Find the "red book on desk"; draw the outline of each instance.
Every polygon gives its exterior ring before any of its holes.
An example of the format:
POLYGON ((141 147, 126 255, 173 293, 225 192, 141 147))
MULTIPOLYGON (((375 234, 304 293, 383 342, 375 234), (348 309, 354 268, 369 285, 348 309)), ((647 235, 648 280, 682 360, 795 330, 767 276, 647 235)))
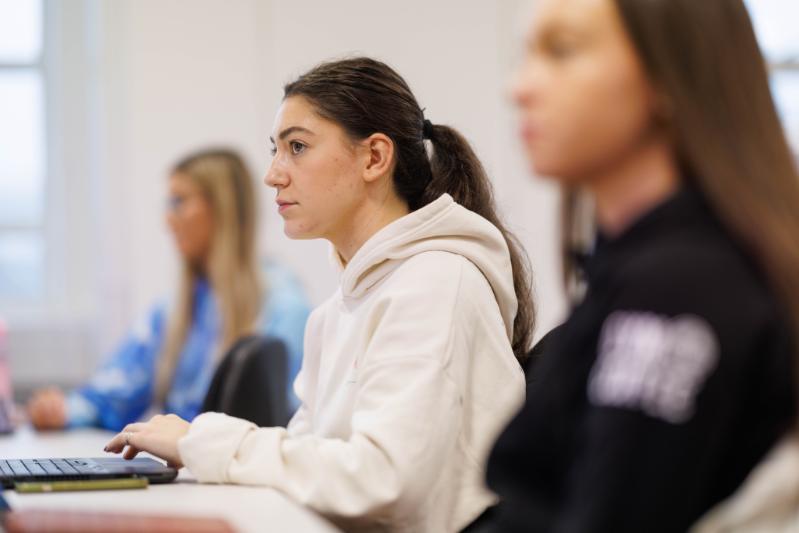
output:
POLYGON ((122 533, 156 532, 163 533, 234 533, 234 529, 225 520, 214 518, 199 518, 172 516, 143 515, 91 512, 48 510, 31 509, 26 510, 6 512, 4 525, 8 533, 122 533))

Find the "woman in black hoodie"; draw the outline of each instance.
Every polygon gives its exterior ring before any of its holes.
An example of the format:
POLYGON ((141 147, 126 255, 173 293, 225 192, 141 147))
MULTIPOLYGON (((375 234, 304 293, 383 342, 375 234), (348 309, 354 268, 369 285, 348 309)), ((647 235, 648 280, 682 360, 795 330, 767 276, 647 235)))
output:
POLYGON ((756 463, 795 422, 795 333, 799 320, 799 180, 769 92, 767 72, 742 0, 541 0, 531 26, 525 63, 514 82, 513 96, 521 112, 521 134, 535 173, 555 177, 564 188, 564 254, 568 287, 577 297, 570 317, 532 369, 526 405, 501 436, 489 461, 488 482, 504 501, 484 523, 489 531, 628 532, 684 531, 706 511, 736 490, 756 463))

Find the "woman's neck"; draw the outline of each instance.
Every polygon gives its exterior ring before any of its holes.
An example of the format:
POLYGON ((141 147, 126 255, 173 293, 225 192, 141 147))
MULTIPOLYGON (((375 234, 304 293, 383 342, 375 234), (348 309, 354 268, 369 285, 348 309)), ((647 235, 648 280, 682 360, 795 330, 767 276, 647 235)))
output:
POLYGON ((381 196, 377 199, 367 199, 348 219, 347 223, 328 239, 332 243, 340 257, 341 261, 346 265, 363 245, 375 234, 388 225, 409 213, 409 209, 406 203, 392 192, 381 196))
POLYGON ((584 181, 586 188, 594 198, 597 220, 600 228, 607 236, 612 237, 620 234, 644 214, 673 195, 680 188, 681 178, 677 164, 670 145, 663 141, 647 143, 611 169, 584 181))
POLYGON ((188 259, 188 263, 189 269, 193 275, 196 280, 207 280, 209 270, 208 265, 209 261, 207 257, 201 257, 203 258, 188 259))

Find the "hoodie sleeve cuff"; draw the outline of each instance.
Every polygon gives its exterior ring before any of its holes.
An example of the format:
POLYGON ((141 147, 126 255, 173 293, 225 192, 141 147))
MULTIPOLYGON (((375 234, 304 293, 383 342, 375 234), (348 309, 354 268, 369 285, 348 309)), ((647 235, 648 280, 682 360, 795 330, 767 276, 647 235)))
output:
POLYGON ((222 483, 229 482, 228 468, 246 436, 257 428, 256 424, 220 413, 211 412, 199 415, 192 422, 188 433, 178 441, 178 450, 182 462, 200 482, 213 483, 222 483))

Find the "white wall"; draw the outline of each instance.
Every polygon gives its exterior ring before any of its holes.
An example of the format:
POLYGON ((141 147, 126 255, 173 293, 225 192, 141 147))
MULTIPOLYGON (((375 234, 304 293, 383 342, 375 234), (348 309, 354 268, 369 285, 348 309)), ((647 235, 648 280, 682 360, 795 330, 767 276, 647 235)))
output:
MULTIPOLYGON (((272 51, 271 63, 263 63, 263 78, 271 83, 269 94, 275 104, 279 99, 281 85, 322 60, 354 54, 366 54, 387 61, 406 78, 430 120, 454 125, 471 141, 494 179, 498 198, 509 223, 523 241, 531 257, 537 280, 541 333, 553 325, 564 312, 559 282, 554 211, 557 203, 553 190, 542 183, 534 183, 528 176, 514 138, 515 127, 506 102, 505 89, 518 41, 515 37, 523 0, 497 2, 449 0, 378 3, 362 0, 340 0, 336 2, 274 2, 268 13, 271 27, 268 49, 272 51)), ((312 286, 312 294, 317 301, 330 291, 331 279, 319 272, 305 244, 296 244, 279 237, 279 218, 271 210, 267 233, 273 244, 297 256, 293 263, 310 283, 318 278, 323 281, 312 286)), ((271 125, 271 116, 261 124, 265 133, 271 125)))
MULTIPOLYGON (((433 122, 449 123, 462 131, 475 147, 495 181, 498 200, 509 223, 527 247, 535 273, 540 335, 559 320, 564 310, 558 272, 555 191, 545 183, 531 180, 515 139, 513 115, 504 91, 520 43, 516 40, 523 0, 495 2, 455 0, 384 2, 353 0, 295 2, 244 0, 95 0, 92 4, 97 49, 94 174, 99 212, 96 230, 97 308, 88 321, 99 334, 96 357, 110 346, 156 299, 169 294, 176 268, 163 221, 166 172, 175 159, 188 150, 212 143, 223 143, 243 150, 259 179, 268 162, 268 138, 283 84, 321 60, 362 52, 388 62, 406 78, 433 122)), ((337 278, 327 262, 327 245, 323 242, 292 242, 283 235, 281 222, 271 202, 272 192, 263 187, 262 248, 297 270, 315 304, 332 292, 337 278)), ((49 380, 57 375, 53 368, 37 368, 33 374, 49 380)), ((25 351, 25 340, 16 339, 16 352, 25 351)), ((17 357, 14 365, 25 370, 25 359, 17 357)))
POLYGON ((247 154, 257 153, 259 147, 257 70, 259 50, 256 19, 257 3, 253 1, 186 0, 178 1, 138 1, 102 2, 103 73, 101 78, 105 95, 103 118, 105 159, 100 178, 106 185, 105 230, 100 248, 109 263, 103 274, 104 292, 115 297, 105 302, 106 346, 135 318, 142 315, 158 299, 170 295, 177 270, 164 219, 167 177, 170 166, 187 151, 210 144, 223 143, 240 149, 247 154))

